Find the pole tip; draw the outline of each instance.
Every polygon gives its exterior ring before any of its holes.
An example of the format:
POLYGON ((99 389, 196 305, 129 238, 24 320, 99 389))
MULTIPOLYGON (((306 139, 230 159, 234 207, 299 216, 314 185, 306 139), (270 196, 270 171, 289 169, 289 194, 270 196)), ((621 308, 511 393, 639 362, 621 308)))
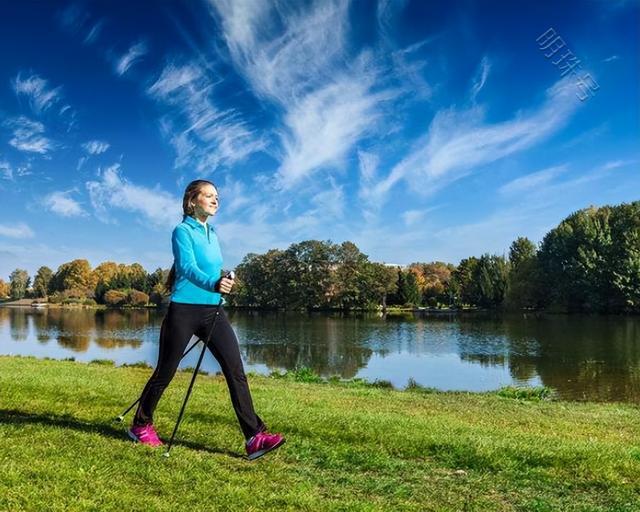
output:
POLYGON ((120 416, 116 417, 114 421, 118 423, 122 423, 124 421, 124 417, 123 416, 120 416))
POLYGON ((168 458, 169 458, 170 454, 169 451, 167 451, 163 453, 163 457, 168 458))

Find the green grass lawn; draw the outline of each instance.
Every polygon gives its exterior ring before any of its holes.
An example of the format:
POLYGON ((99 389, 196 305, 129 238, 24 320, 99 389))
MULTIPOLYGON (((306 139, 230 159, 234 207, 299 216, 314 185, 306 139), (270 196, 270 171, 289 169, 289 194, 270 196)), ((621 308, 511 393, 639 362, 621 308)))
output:
MULTIPOLYGON (((161 457, 163 451, 131 443, 126 436, 126 426, 111 421, 134 399, 151 373, 149 369, 0 356, 0 510, 68 511, 72 510, 121 511, 297 510, 578 511, 640 511, 640 408, 632 405, 559 402, 510 398, 493 393, 433 393, 417 388, 405 391, 355 384, 297 382, 295 378, 249 377, 257 410, 272 430, 284 433, 288 441, 281 449, 254 462, 244 460, 243 441, 222 377, 200 375, 170 458, 161 457)), ((155 420, 161 437, 169 437, 191 374, 180 372, 159 404, 155 420)))

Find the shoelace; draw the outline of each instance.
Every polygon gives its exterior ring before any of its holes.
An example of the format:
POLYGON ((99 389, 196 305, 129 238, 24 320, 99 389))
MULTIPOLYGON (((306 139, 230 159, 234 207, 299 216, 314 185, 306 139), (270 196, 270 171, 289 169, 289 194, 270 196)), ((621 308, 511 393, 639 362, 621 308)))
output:
POLYGON ((139 437, 141 440, 145 440, 149 439, 154 442, 158 440, 158 437, 154 430, 149 426, 148 426, 141 430, 139 437))

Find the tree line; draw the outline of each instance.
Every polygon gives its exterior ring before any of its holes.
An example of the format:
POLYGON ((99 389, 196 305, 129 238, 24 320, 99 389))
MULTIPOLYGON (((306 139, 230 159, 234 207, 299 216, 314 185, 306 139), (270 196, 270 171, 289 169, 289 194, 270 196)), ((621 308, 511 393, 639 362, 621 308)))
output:
POLYGON ((92 269, 90 263, 84 258, 61 264, 55 272, 47 266, 43 266, 38 269, 33 281, 26 270, 17 269, 12 272, 8 284, 0 279, 0 297, 8 297, 12 299, 31 298, 47 298, 48 302, 54 303, 91 305, 104 304, 111 306, 142 306, 150 303, 161 304, 166 294, 164 284, 169 271, 159 268, 150 274, 138 263, 128 264, 105 262, 92 269))
MULTIPOLYGON (((525 237, 519 237, 510 246, 508 256, 487 254, 465 258, 456 266, 447 262, 413 263, 403 268, 370 261, 351 241, 336 244, 329 241, 311 240, 293 244, 284 250, 272 249, 263 254, 249 253, 236 269, 236 284, 228 300, 234 306, 280 309, 366 309, 391 306, 416 307, 467 307, 596 312, 640 312, 640 201, 615 206, 591 207, 573 213, 547 234, 538 246, 525 237)), ((168 296, 164 284, 168 270, 159 269, 149 275, 140 264, 127 265, 105 262, 92 271, 87 260, 75 260, 60 266, 55 273, 46 267, 40 267, 31 287, 28 273, 18 269, 11 274, 10 283, 0 282, 0 296, 49 296, 49 300, 94 302, 112 305, 159 303, 168 296)))

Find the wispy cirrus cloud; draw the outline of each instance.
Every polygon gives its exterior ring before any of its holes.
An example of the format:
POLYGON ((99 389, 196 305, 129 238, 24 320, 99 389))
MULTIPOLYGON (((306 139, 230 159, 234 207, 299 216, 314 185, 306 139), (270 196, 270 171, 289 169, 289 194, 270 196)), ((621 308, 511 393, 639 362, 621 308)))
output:
POLYGON ((44 135, 45 131, 45 127, 41 122, 32 120, 24 116, 9 119, 3 124, 12 131, 13 137, 9 140, 9 144, 18 150, 29 153, 34 153, 46 155, 56 147, 55 143, 44 135))
POLYGON ((169 63, 163 70, 155 82, 147 89, 147 93, 157 101, 170 107, 170 111, 161 120, 161 129, 176 151, 175 167, 193 165, 198 173, 208 175, 219 167, 224 167, 243 160, 252 154, 265 148, 265 141, 242 118, 239 112, 233 109, 222 109, 217 106, 213 96, 217 83, 194 62, 188 62, 184 64, 169 63))
POLYGON ((4 179, 11 180, 13 179, 13 170, 12 166, 8 162, 4 160, 0 160, 0 174, 4 179))
POLYGON ((475 76, 473 82, 470 94, 471 101, 475 102, 477 96, 484 86, 488 77, 491 67, 491 65, 487 56, 484 56, 481 61, 475 76))
POLYGON ((228 50, 234 64, 259 98, 275 102, 284 112, 283 118, 284 126, 280 131, 283 153, 276 175, 282 187, 288 189, 317 170, 340 165, 348 151, 374 126, 378 116, 377 105, 388 97, 385 93, 375 90, 377 71, 369 58, 365 54, 350 58, 347 43, 349 24, 348 13, 349 1, 339 0, 312 3, 306 10, 283 4, 274 6, 258 0, 210 0, 213 15, 221 25, 228 50))
POLYGON ((26 97, 34 113, 40 114, 48 110, 54 105, 59 102, 62 96, 61 91, 61 86, 53 88, 49 85, 48 81, 35 74, 24 76, 21 71, 12 82, 13 89, 18 97, 26 97))
POLYGON ((556 177, 567 170, 566 165, 562 165, 558 166, 555 166, 532 173, 526 175, 515 179, 498 188, 501 194, 512 194, 525 192, 534 188, 546 185, 556 177))
POLYGON ((84 38, 83 42, 86 44, 92 44, 97 41, 103 29, 105 24, 105 20, 101 19, 91 25, 87 32, 86 36, 84 38))
POLYGON ((142 59, 142 57, 148 53, 148 44, 144 41, 139 41, 131 46, 126 53, 119 58, 115 64, 115 70, 118 75, 122 76, 138 61, 142 59))
POLYGON ((380 114, 376 108, 382 96, 369 92, 374 82, 373 77, 352 80, 349 76, 334 82, 307 95, 286 113, 284 122, 288 129, 282 135, 282 141, 285 154, 278 172, 278 177, 284 188, 289 188, 313 172, 329 165, 339 165, 348 153, 367 131, 371 129, 380 114))
POLYGON ((27 224, 23 223, 16 223, 10 225, 4 224, 0 224, 0 236, 3 236, 13 238, 31 238, 35 236, 33 231, 27 224))
POLYGON ((88 155, 97 155, 101 154, 105 152, 109 149, 110 145, 108 142, 97 140, 91 140, 82 144, 82 147, 88 155))
POLYGON ((376 185, 373 195, 378 204, 383 202, 390 189, 401 180, 420 193, 432 193, 446 185, 465 176, 477 168, 532 147, 564 126, 580 104, 576 96, 574 83, 569 75, 546 90, 545 99, 539 107, 531 109, 527 113, 520 111, 511 119, 496 123, 485 123, 484 118, 484 109, 478 105, 462 111, 452 108, 437 111, 426 134, 417 140, 412 151, 392 168, 388 176, 376 185))
POLYGON ((66 191, 59 191, 53 192, 44 197, 43 205, 50 211, 64 217, 69 217, 86 216, 87 214, 82 207, 79 202, 72 198, 71 195, 77 190, 70 190, 66 191))
POLYGON ((109 211, 113 209, 122 210, 131 214, 138 220, 163 228, 174 226, 181 219, 181 213, 178 206, 180 202, 179 198, 157 187, 150 188, 134 184, 122 177, 118 163, 100 171, 99 180, 87 182, 86 187, 90 196, 91 203, 99 219, 107 223, 114 221, 109 211))

